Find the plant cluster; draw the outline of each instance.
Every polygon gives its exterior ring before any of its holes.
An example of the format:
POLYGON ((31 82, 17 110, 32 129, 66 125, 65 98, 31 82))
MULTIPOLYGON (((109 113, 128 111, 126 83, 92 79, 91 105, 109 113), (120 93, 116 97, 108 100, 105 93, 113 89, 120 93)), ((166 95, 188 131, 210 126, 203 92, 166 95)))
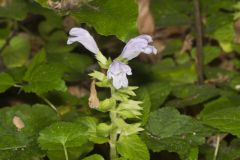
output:
POLYGON ((137 0, 60 0, 0 0, 0 156, 0 160, 101 160, 105 159, 118 160, 219 160, 235 160, 240 158, 240 70, 240 2, 236 0, 137 0))

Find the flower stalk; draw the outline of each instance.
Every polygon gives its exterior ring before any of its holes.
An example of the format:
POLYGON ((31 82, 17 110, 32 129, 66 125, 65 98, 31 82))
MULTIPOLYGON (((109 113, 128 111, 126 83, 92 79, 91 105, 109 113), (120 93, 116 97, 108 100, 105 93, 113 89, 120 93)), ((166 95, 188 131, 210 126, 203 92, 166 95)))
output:
POLYGON ((109 142, 110 148, 110 159, 112 160, 118 158, 117 150, 116 146, 118 134, 117 131, 117 127, 115 123, 114 122, 117 117, 117 115, 115 111, 110 111, 110 113, 111 125, 113 129, 110 134, 110 138, 109 136, 110 140, 109 142))
MULTIPOLYGON (((152 40, 151 36, 147 35, 141 35, 132 39, 127 43, 119 57, 114 60, 108 59, 100 52, 96 43, 91 35, 85 30, 81 28, 73 28, 70 32, 70 36, 67 43, 71 44, 75 42, 79 42, 86 48, 93 53, 94 53, 99 65, 100 65, 101 69, 107 69, 107 75, 103 73, 98 71, 94 71, 89 74, 96 82, 96 86, 101 87, 107 88, 111 90, 111 97, 99 102, 99 105, 90 105, 91 108, 97 110, 101 112, 108 112, 110 119, 110 126, 108 122, 99 124, 98 128, 99 130, 99 135, 101 135, 108 140, 110 148, 110 156, 109 156, 111 160, 117 159, 120 155, 117 150, 118 140, 122 136, 127 136, 132 134, 136 134, 144 129, 141 128, 141 123, 137 123, 137 122, 142 114, 141 113, 142 107, 140 106, 141 102, 139 101, 131 100, 130 97, 136 95, 134 91, 137 87, 132 87, 128 86, 128 82, 127 75, 132 75, 131 69, 129 65, 127 65, 128 61, 136 57, 141 53, 150 54, 156 54, 157 52, 156 48, 150 44, 152 40), (126 120, 131 119, 134 123, 127 123, 126 120)), ((97 92, 94 88, 94 96, 97 100, 97 92)))

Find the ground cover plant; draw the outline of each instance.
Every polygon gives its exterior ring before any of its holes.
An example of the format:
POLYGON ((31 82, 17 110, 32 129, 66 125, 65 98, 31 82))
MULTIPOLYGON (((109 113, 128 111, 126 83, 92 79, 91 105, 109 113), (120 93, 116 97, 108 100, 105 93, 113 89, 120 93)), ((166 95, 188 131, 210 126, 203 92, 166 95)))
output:
POLYGON ((0 156, 0 160, 151 160, 235 160, 240 159, 240 57, 240 0, 103 0, 0 0, 0 156))

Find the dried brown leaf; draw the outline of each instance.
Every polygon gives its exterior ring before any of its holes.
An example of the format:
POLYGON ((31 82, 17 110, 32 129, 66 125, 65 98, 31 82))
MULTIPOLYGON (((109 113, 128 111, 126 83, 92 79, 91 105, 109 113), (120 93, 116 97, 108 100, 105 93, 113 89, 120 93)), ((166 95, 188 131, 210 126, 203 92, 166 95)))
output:
POLYGON ((185 53, 183 52, 190 51, 192 48, 193 43, 193 39, 194 39, 192 35, 188 34, 185 38, 182 48, 180 52, 181 53, 185 53))
POLYGON ((149 9, 150 4, 150 0, 138 0, 138 16, 137 21, 138 29, 140 34, 146 34, 153 35, 154 31, 155 31, 155 27, 154 20, 150 11, 150 7, 149 9))
POLYGON ((97 98, 97 93, 95 85, 95 80, 93 80, 91 84, 90 91, 90 96, 88 100, 89 106, 91 108, 98 108, 100 103, 98 97, 97 98))
POLYGON ((21 118, 17 116, 14 116, 12 120, 13 125, 14 124, 18 131, 22 131, 20 130, 25 127, 25 125, 21 118))
POLYGON ((240 43, 240 19, 237 19, 234 24, 235 33, 235 37, 234 41, 237 43, 240 43))

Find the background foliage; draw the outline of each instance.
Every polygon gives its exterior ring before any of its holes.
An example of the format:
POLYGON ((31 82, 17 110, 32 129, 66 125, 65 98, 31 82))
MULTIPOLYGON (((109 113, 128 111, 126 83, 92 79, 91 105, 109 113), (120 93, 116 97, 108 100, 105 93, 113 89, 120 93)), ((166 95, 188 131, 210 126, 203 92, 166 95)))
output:
MULTIPOLYGON (((88 73, 98 67, 94 57, 80 45, 66 45, 69 30, 73 27, 80 26, 89 30, 95 38, 103 54, 114 58, 120 53, 125 41, 141 33, 141 26, 137 22, 139 1, 127 0, 80 0, 77 5, 71 6, 58 2, 62 6, 50 5, 44 0, 0 0, 0 108, 0 159, 19 160, 38 160, 43 159, 58 160, 65 159, 64 152, 68 151, 69 159, 99 160, 108 159, 108 149, 106 137, 107 127, 101 124, 102 120, 107 120, 108 115, 100 113, 89 108, 88 103, 90 80, 88 73)), ((200 85, 197 82, 198 71, 196 67, 196 43, 195 12, 193 0, 152 0, 148 14, 152 14, 155 25, 155 33, 150 33, 154 38, 154 44, 159 50, 158 56, 150 57, 143 56, 129 63, 133 68, 134 75, 130 77, 130 85, 140 85, 135 100, 141 100, 143 109, 141 118, 143 130, 140 135, 121 136, 117 145, 117 150, 122 156, 121 160, 127 159, 132 160, 162 159, 167 160, 183 159, 194 160, 200 159, 207 160, 215 159, 224 160, 234 160, 240 158, 240 76, 240 46, 240 2, 236 0, 201 0, 200 5, 203 25, 204 83, 200 85)), ((101 100, 107 98, 109 93, 106 89, 99 89, 98 94, 101 100)), ((144 16, 139 22, 151 25, 144 16)))

